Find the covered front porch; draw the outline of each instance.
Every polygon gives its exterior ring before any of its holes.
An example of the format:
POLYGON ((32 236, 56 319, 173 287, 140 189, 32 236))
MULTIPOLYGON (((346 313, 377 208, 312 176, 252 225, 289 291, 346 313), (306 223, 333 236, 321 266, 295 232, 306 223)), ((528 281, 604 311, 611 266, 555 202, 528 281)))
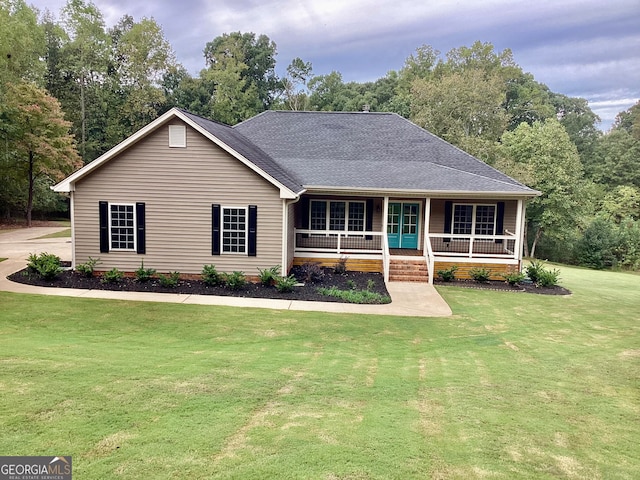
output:
POLYGON ((398 279, 397 270, 418 268, 410 279, 432 282, 436 271, 457 264, 459 277, 464 277, 470 268, 481 266, 488 268, 496 275, 520 267, 526 203, 525 199, 455 198, 416 197, 402 198, 387 196, 369 198, 308 196, 296 205, 293 253, 293 265, 315 260, 327 266, 333 266, 341 259, 346 259, 348 269, 383 272, 386 283, 398 279), (397 267, 400 263, 413 267, 397 267))

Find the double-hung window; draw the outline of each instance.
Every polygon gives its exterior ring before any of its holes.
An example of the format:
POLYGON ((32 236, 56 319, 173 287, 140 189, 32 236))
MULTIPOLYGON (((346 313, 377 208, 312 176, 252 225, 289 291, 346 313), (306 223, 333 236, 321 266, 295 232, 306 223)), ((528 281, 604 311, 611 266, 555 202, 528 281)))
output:
POLYGON ((222 253, 247 253, 247 208, 243 207, 222 207, 222 253))
POLYGON ((476 235, 495 235, 496 229, 496 205, 455 204, 453 209, 452 234, 472 235, 472 233, 476 235))
POLYGON ((110 250, 126 250, 130 251, 136 249, 136 231, 135 204, 109 204, 109 228, 110 250))
POLYGON ((219 204, 212 204, 212 255, 231 254, 237 254, 251 256, 257 256, 257 205, 239 206, 222 206, 219 204))
POLYGON ((111 251, 134 252, 141 254, 146 253, 146 248, 145 203, 141 202, 131 203, 112 203, 103 200, 98 202, 99 226, 99 244, 101 253, 107 253, 111 251))
POLYGON ((310 229, 313 230, 337 232, 365 232, 365 202, 359 201, 311 200, 310 205, 310 229))

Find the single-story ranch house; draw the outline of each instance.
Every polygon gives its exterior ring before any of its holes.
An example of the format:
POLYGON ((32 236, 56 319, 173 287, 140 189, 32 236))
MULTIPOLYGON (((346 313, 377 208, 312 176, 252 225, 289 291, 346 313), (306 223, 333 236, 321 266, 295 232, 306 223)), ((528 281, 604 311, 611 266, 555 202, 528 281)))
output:
POLYGON ((204 265, 214 264, 219 272, 243 271, 249 276, 258 274, 258 270, 280 265, 284 274, 294 265, 315 261, 329 267, 346 258, 347 269, 384 272, 386 281, 403 280, 433 281, 435 272, 457 264, 460 278, 472 267, 484 266, 496 274, 521 267, 526 201, 540 194, 399 116, 392 113, 267 111, 232 127, 174 108, 52 188, 70 195, 74 266, 99 257, 101 271, 113 268, 131 272, 142 266, 162 272, 200 273, 204 265))

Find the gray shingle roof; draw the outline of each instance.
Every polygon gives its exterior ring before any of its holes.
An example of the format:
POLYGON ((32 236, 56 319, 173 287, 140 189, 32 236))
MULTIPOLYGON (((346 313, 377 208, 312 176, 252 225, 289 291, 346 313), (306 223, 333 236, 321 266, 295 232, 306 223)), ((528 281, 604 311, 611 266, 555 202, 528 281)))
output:
POLYGON ((536 191, 527 187, 398 115, 390 113, 266 111, 233 127, 233 132, 240 133, 292 178, 306 187, 314 187, 393 190, 412 190, 436 192, 493 192, 535 195, 536 191))

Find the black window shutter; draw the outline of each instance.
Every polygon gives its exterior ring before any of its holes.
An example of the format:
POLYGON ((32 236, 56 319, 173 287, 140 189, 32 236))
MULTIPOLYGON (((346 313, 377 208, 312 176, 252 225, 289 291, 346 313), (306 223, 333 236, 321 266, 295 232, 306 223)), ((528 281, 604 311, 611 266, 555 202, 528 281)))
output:
MULTIPOLYGON (((373 227, 373 214, 374 204, 373 199, 367 199, 366 204, 366 214, 365 231, 372 231, 373 227)), ((370 235, 366 235, 366 240, 371 240, 374 238, 370 235)))
MULTIPOLYGON (((453 205, 453 201, 445 201, 444 218, 444 233, 452 233, 452 223, 453 205)), ((451 238, 443 238, 443 242, 447 242, 451 241, 451 238)))
POLYGON ((248 256, 256 256, 257 238, 257 205, 249 205, 248 245, 248 256))
POLYGON ((108 202, 104 201, 99 201, 99 230, 100 252, 103 253, 109 253, 109 223, 108 202))
MULTIPOLYGON (((302 224, 301 229, 310 229, 310 204, 309 197, 304 196, 300 201, 302 224)), ((303 238, 308 238, 309 234, 303 234, 303 238)))
POLYGON ((220 255, 220 228, 221 206, 218 204, 213 204, 212 207, 212 255, 220 255))
POLYGON ((139 202, 136 205, 136 222, 137 236, 136 241, 138 254, 146 254, 146 244, 145 207, 145 203, 139 202))
MULTIPOLYGON (((505 202, 497 202, 496 225, 496 235, 504 235, 504 222, 505 202)), ((504 240, 498 239, 494 242, 497 244, 502 244, 504 240)))

